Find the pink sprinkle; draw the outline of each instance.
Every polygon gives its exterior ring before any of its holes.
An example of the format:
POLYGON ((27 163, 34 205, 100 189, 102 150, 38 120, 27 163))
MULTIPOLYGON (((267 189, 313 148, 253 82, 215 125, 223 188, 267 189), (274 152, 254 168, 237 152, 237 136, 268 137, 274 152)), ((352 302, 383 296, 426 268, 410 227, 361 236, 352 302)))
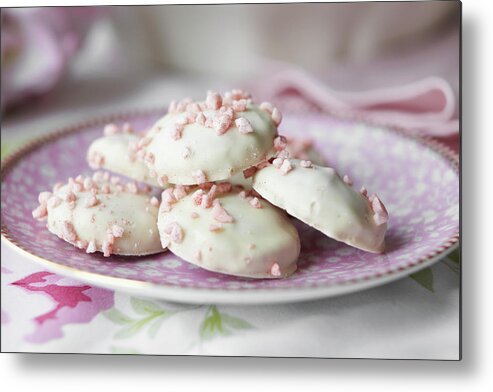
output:
POLYGON ((47 203, 47 206, 51 208, 55 208, 62 203, 62 199, 56 196, 54 196, 50 198, 47 203))
POLYGON ((86 199, 84 207, 85 206, 87 208, 93 207, 99 203, 99 200, 95 197, 97 196, 91 195, 90 197, 86 199))
POLYGON ((241 134, 246 134, 254 132, 254 131, 250 123, 246 118, 240 117, 235 120, 235 124, 241 134))
POLYGON ((232 186, 231 183, 227 182, 221 182, 223 183, 218 183, 216 184, 218 193, 227 193, 231 191, 232 190, 232 186))
POLYGON ((173 190, 173 194, 177 201, 187 196, 187 193, 184 187, 180 185, 177 185, 173 190))
POLYGON ((39 203, 42 204, 48 203, 47 202, 52 195, 52 194, 53 193, 47 191, 39 193, 38 200, 39 203))
POLYGON ((183 125, 179 124, 174 124, 170 126, 171 138, 174 140, 178 140, 182 137, 183 129, 183 125))
POLYGON ((195 205, 200 206, 202 202, 202 198, 204 197, 205 193, 202 189, 198 189, 200 190, 195 191, 192 196, 192 201, 193 201, 195 205))
POLYGON ((196 182, 199 184, 205 183, 207 180, 205 173, 201 170, 197 170, 192 173, 192 174, 196 182))
POLYGON ((108 229, 107 232, 107 242, 112 245, 114 244, 115 238, 111 231, 111 229, 108 229))
POLYGON ((57 192, 64 184, 62 182, 58 182, 54 185, 53 190, 53 192, 57 192))
POLYGON ((110 136, 118 133, 119 131, 119 130, 116 124, 113 123, 105 125, 104 130, 103 132, 105 136, 110 136))
POLYGON ((190 98, 186 98, 182 100, 177 104, 176 112, 180 113, 185 111, 189 103, 193 102, 192 101, 190 98))
POLYGON ((281 274, 280 267, 278 263, 274 263, 272 266, 270 271, 271 275, 276 276, 280 276, 281 274))
POLYGON ((157 178, 157 181, 160 186, 165 186, 168 182, 169 179, 168 176, 164 175, 162 176, 157 178))
POLYGON ((91 189, 94 185, 94 184, 91 178, 88 177, 84 179, 83 186, 86 191, 87 190, 91 189))
POLYGON ((263 161, 256 165, 257 169, 259 170, 264 168, 270 165, 269 161, 268 160, 264 160, 266 161, 263 161))
POLYGON ((89 242, 87 247, 86 249, 86 253, 92 253, 96 252, 96 244, 94 240, 93 240, 89 242))
POLYGON ((173 192, 173 188, 169 188, 162 192, 161 197, 163 202, 167 204, 172 204, 176 202, 177 201, 175 196, 173 192))
POLYGON ((159 205, 159 201, 154 195, 152 198, 151 196, 150 203, 150 204, 156 207, 160 206, 159 205))
POLYGON ((283 163, 284 159, 280 158, 275 158, 272 163, 275 168, 280 169, 283 163))
POLYGON ((210 208, 212 204, 213 200, 208 194, 204 194, 202 197, 200 206, 205 209, 210 208))
POLYGON ((189 104, 188 104, 186 108, 186 110, 189 112, 198 113, 202 110, 201 109, 198 103, 193 102, 189 104))
POLYGON ((84 240, 77 240, 76 243, 76 247, 80 249, 84 249, 88 246, 88 242, 84 240))
POLYGON ((103 172, 99 171, 96 171, 93 175, 92 177, 93 181, 99 182, 103 180, 103 172))
POLYGON ((168 113, 172 113, 171 114, 176 112, 177 110, 177 105, 176 100, 175 102, 174 100, 170 102, 168 109, 168 113))
POLYGON ((186 113, 176 118, 175 123, 183 126, 188 124, 188 117, 186 113))
POLYGON ((137 147, 140 149, 150 144, 152 140, 150 137, 147 136, 140 139, 137 144, 137 147))
POLYGON ((259 209, 263 207, 262 206, 258 198, 256 197, 255 197, 249 201, 250 205, 255 208, 259 209))
POLYGON ((212 210, 212 217, 217 221, 223 223, 232 223, 234 220, 221 205, 218 201, 214 206, 212 210))
POLYGON ((209 225, 209 230, 213 232, 217 232, 221 230, 222 230, 223 226, 221 223, 213 223, 209 225))
POLYGON ((204 126, 206 122, 206 116, 203 114, 205 113, 199 112, 195 120, 196 123, 204 126))
POLYGON ((72 202, 76 200, 76 196, 72 191, 68 191, 62 196, 64 201, 68 202, 72 202))
POLYGON ((220 135, 224 134, 229 128, 231 124, 232 120, 230 116, 226 115, 220 115, 222 116, 218 116, 214 117, 212 125, 216 132, 220 135))
POLYGON ((62 224, 62 235, 63 239, 69 242, 75 242, 77 238, 77 235, 74 228, 73 224, 68 221, 63 221, 62 224))
POLYGON ((198 113, 193 111, 187 111, 186 114, 187 123, 191 124, 194 123, 197 117, 198 113))
POLYGON ((191 155, 191 151, 189 147, 185 146, 182 151, 182 158, 185 159, 189 158, 191 155))
POLYGON ((290 157, 290 152, 285 149, 283 150, 282 150, 277 154, 277 158, 286 159, 290 157))
POLYGON ((221 95, 216 92, 212 91, 208 91, 206 101, 207 107, 212 110, 216 110, 220 108, 222 104, 222 99, 221 95))
POLYGON ((239 192, 238 196, 243 199, 246 199, 247 198, 247 194, 246 191, 242 190, 244 191, 239 192))
POLYGON ((109 257, 111 254, 113 250, 113 246, 112 245, 109 241, 105 240, 102 245, 103 256, 105 257, 109 257))
POLYGON ((256 172, 257 170, 258 169, 254 166, 253 166, 249 168, 244 170, 243 173, 245 179, 252 177, 256 172))
POLYGON ((352 186, 353 184, 353 183, 349 176, 346 174, 345 176, 344 174, 343 180, 348 186, 352 186))
POLYGON ((280 111, 276 108, 273 108, 271 115, 272 119, 276 125, 277 126, 281 123, 282 119, 282 115, 280 111))
POLYGON ((45 219, 46 218, 48 213, 46 203, 42 203, 44 204, 39 205, 36 209, 32 211, 32 215, 34 219, 40 220, 40 221, 45 219))
POLYGON ((104 160, 105 162, 104 156, 98 153, 98 152, 94 152, 89 156, 88 160, 89 166, 94 169, 96 169, 102 167, 104 164, 104 160))
POLYGON ((372 200, 371 202, 372 208, 374 212, 374 218, 375 222, 378 226, 388 222, 388 213, 385 207, 378 197, 375 195, 372 200))
POLYGON ((114 237, 116 238, 120 238, 122 237, 124 232, 124 228, 118 225, 113 225, 111 228, 111 232, 114 237))
POLYGON ((226 105, 231 105, 233 101, 233 97, 231 92, 225 92, 224 95, 223 100, 223 104, 226 105))
POLYGON ((360 192, 363 196, 367 197, 368 193, 367 189, 365 187, 361 187, 360 192))
POLYGON ((293 168, 289 160, 287 159, 285 159, 282 164, 280 168, 280 169, 283 174, 284 175, 288 174, 293 168))
POLYGON ((111 190, 110 191, 110 187, 109 184, 103 184, 101 188, 102 193, 107 194, 109 194, 111 190))
POLYGON ((259 105, 259 107, 260 109, 269 113, 270 114, 272 114, 274 108, 272 104, 268 102, 264 102, 259 105))
POLYGON ((137 183, 131 182, 127 184, 126 185, 126 190, 130 193, 136 194, 138 192, 138 188, 136 184, 137 183))
POLYGON ((183 231, 181 227, 178 223, 174 222, 172 222, 167 225, 164 229, 165 234, 169 234, 168 235, 173 242, 177 243, 181 243, 183 240, 183 231))
POLYGON ((312 162, 309 160, 301 160, 300 162, 300 166, 304 168, 312 168, 313 166, 312 162))
POLYGON ((244 99, 239 99, 241 100, 236 100, 232 102, 232 106, 234 111, 239 112, 245 111, 247 106, 247 101, 244 99))
POLYGON ((124 122, 122 129, 124 133, 131 133, 133 132, 133 128, 131 124, 127 122, 125 124, 124 122))
POLYGON ((283 136, 279 136, 274 139, 274 148, 276 151, 280 151, 285 149, 287 145, 287 139, 283 136))
POLYGON ((151 152, 147 152, 145 155, 144 159, 145 161, 150 163, 153 164, 155 163, 155 155, 151 152))
POLYGON ((192 212, 191 214, 191 218, 194 219, 200 218, 199 217, 200 215, 196 212, 192 212))

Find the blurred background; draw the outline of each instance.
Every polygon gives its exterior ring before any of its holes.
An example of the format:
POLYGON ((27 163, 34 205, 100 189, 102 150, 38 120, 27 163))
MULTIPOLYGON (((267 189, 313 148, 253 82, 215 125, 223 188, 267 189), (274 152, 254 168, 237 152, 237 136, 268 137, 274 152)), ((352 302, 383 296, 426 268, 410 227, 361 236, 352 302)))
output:
POLYGON ((2 68, 1 74, 2 146, 88 117, 128 108, 165 107, 171 99, 188 97, 202 98, 208 89, 222 90, 233 87, 247 88, 260 100, 273 100, 285 111, 318 110, 333 112, 366 113, 378 120, 385 120, 448 139, 458 133, 459 55, 460 3, 452 1, 392 2, 305 4, 119 6, 109 7, 54 7, 1 10, 2 68))

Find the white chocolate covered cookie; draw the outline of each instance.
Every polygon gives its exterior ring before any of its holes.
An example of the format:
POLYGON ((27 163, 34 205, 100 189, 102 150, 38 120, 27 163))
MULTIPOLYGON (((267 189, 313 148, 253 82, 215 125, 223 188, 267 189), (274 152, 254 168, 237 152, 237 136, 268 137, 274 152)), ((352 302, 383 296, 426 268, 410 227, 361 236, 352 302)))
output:
POLYGON ((205 102, 194 102, 190 100, 183 100, 177 104, 173 102, 170 106, 168 114, 156 122, 143 140, 144 158, 152 174, 157 176, 159 184, 168 183, 186 185, 200 184, 205 182, 225 180, 237 173, 268 159, 274 155, 274 140, 277 135, 277 126, 281 120, 281 115, 278 110, 267 103, 257 106, 252 103, 249 95, 239 90, 222 95, 210 91, 205 102))
POLYGON ((257 278, 280 278, 288 276, 296 270, 296 264, 300 250, 300 241, 297 231, 284 212, 266 201, 235 188, 231 191, 221 192, 214 186, 208 190, 199 189, 194 192, 180 198, 170 197, 171 190, 164 190, 158 220, 158 225, 163 245, 168 247, 175 254, 187 261, 208 270, 237 276, 257 278))
POLYGON ((358 248, 371 252, 380 253, 384 251, 384 238, 387 226, 388 214, 383 204, 375 194, 368 198, 365 188, 359 192, 352 189, 350 180, 346 175, 342 180, 334 169, 315 165, 309 161, 292 159, 276 158, 272 164, 256 172, 253 178, 253 188, 263 197, 275 205, 285 210, 291 215, 322 232, 332 238, 358 248))
POLYGON ((138 159, 136 152, 138 143, 142 139, 139 135, 129 132, 109 132, 109 130, 117 128, 115 124, 108 124, 105 128, 105 136, 98 138, 92 142, 87 152, 87 159, 90 167, 94 169, 103 168, 112 172, 123 175, 138 181, 144 182, 153 186, 158 186, 157 180, 149 175, 149 170, 144 162, 138 159))
POLYGON ((33 211, 33 217, 42 220, 47 218, 47 227, 50 231, 71 244, 90 253, 97 251, 103 252, 106 257, 112 254, 139 256, 157 253, 164 250, 161 245, 157 227, 158 199, 150 194, 150 187, 144 188, 138 187, 136 183, 122 184, 116 176, 110 179, 108 173, 97 172, 91 177, 78 176, 75 180, 70 178, 67 184, 56 184, 52 192, 42 192, 39 196, 39 207, 33 211))

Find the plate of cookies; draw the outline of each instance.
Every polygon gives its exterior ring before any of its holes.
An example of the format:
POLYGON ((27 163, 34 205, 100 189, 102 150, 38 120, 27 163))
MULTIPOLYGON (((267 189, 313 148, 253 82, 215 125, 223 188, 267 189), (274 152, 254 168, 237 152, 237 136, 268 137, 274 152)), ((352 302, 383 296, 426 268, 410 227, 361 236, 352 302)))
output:
POLYGON ((1 182, 2 241, 51 271, 102 287, 146 297, 186 303, 217 303, 252 304, 293 302, 339 295, 381 285, 408 275, 434 263, 457 246, 459 238, 459 191, 458 156, 440 143, 394 127, 320 113, 283 115, 271 102, 255 102, 249 93, 237 89, 220 94, 210 90, 202 100, 183 99, 171 102, 167 109, 120 113, 78 124, 39 138, 8 156, 2 163, 1 182))

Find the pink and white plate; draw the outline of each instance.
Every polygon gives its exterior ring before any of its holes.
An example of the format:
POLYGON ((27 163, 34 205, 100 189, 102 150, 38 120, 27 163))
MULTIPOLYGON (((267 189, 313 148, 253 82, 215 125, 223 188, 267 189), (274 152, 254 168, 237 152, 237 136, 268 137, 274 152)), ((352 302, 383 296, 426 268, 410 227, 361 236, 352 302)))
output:
POLYGON ((459 180, 457 155, 441 145, 424 138, 411 136, 402 130, 322 115, 285 116, 279 132, 288 136, 311 137, 329 165, 352 178, 358 190, 363 184, 370 192, 376 192, 385 203, 390 214, 386 253, 381 255, 366 253, 330 239, 317 231, 297 221, 302 247, 298 269, 290 278, 279 280, 255 280, 228 276, 203 270, 178 258, 170 252, 141 258, 112 256, 108 259, 98 254, 89 255, 50 234, 43 223, 33 220, 31 212, 37 205, 37 196, 40 191, 48 189, 57 181, 64 181, 71 175, 92 173, 85 161, 86 150, 92 140, 101 135, 103 124, 110 121, 121 123, 130 121, 137 130, 149 127, 163 113, 151 111, 111 116, 62 130, 37 140, 11 155, 2 163, 1 182, 1 225, 3 243, 13 246, 21 253, 49 270, 99 286, 143 296, 180 302, 201 303, 274 303, 306 300, 338 295, 377 286, 406 276, 434 263, 457 246, 459 238, 459 180))

